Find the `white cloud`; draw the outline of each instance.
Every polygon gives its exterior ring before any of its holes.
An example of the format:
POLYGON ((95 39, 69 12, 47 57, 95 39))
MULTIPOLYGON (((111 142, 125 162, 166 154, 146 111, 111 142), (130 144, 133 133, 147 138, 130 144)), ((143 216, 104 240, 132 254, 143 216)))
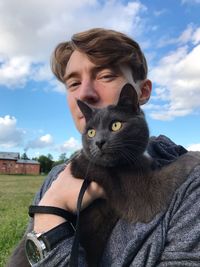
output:
POLYGON ((81 142, 73 137, 71 137, 62 144, 56 144, 53 139, 53 137, 49 134, 47 134, 42 136, 28 142, 25 149, 23 150, 32 155, 31 157, 37 157, 40 155, 46 155, 49 153, 53 155, 57 158, 62 153, 66 153, 67 157, 70 157, 72 153, 76 151, 81 149, 81 142))
POLYGON ((17 127, 17 119, 14 117, 7 115, 3 117, 0 117, 0 149, 4 150, 4 149, 24 147, 24 151, 28 152, 28 150, 32 151, 33 156, 36 156, 36 151, 40 154, 45 152, 46 153, 50 153, 47 151, 53 151, 56 153, 66 153, 68 157, 74 152, 82 148, 81 142, 73 137, 71 137, 67 140, 61 145, 55 144, 53 138, 51 134, 44 134, 34 139, 27 141, 25 146, 24 141, 25 137, 27 138, 26 134, 27 135, 26 131, 17 127), (47 149, 49 150, 44 150, 47 149))
POLYGON ((186 28, 180 35, 181 36, 171 38, 167 35, 162 37, 158 42, 157 46, 159 47, 163 47, 169 45, 183 45, 189 43, 193 44, 194 45, 198 44, 200 41, 200 27, 196 28, 193 24, 189 24, 186 28))
POLYGON ((187 150, 192 151, 200 151, 200 143, 196 143, 198 144, 192 144, 187 147, 187 150))
MULTIPOLYGON (((49 83, 51 88, 50 90, 56 92, 63 94, 66 94, 66 86, 65 88, 64 84, 60 83, 59 81, 54 79, 55 80, 51 80, 49 83)), ((48 88, 46 89, 49 90, 48 88)))
POLYGON ((29 77, 31 69, 31 63, 29 58, 28 57, 24 57, 20 56, 22 57, 13 57, 9 59, 2 61, 4 62, 0 64, 0 85, 6 85, 6 86, 14 89, 14 86, 18 86, 20 87, 24 85, 29 77))
POLYGON ((159 101, 165 104, 159 112, 155 109, 152 108, 152 112, 150 114, 153 118, 163 120, 169 120, 180 116, 184 116, 200 110, 200 92, 199 88, 200 82, 200 43, 199 45, 200 39, 200 28, 190 31, 188 27, 184 34, 181 34, 180 39, 185 42, 189 41, 190 37, 193 41, 193 46, 184 45, 178 48, 162 58, 158 64, 153 68, 150 73, 150 77, 157 87, 155 88, 153 97, 152 98, 152 104, 157 104, 156 101, 159 101))
POLYGON ((197 28, 193 34, 193 36, 192 40, 195 45, 200 42, 200 28, 197 28))
POLYGON ((30 149, 43 148, 49 147, 53 145, 53 137, 49 134, 45 134, 47 135, 44 135, 28 142, 26 146, 26 150, 30 149))
POLYGON ((155 16, 158 17, 168 12, 167 9, 161 9, 159 10, 155 10, 154 13, 155 16))
POLYGON ((96 0, 78 0, 74 1, 68 0, 59 0, 59 3, 55 0, 50 1, 46 0, 41 1, 39 0, 20 0, 16 1, 10 0, 6 0, 0 7, 0 33, 1 37, 0 48, 0 84, 10 87, 13 85, 24 85, 28 79, 40 80, 44 79, 49 81, 53 78, 46 65, 49 61, 50 56, 54 48, 58 42, 69 39, 73 33, 93 27, 104 27, 117 29, 130 34, 134 31, 134 36, 141 34, 144 23, 144 17, 141 21, 141 14, 146 11, 146 7, 139 1, 134 1, 124 2, 117 0, 104 1, 96 0), (10 68, 11 72, 8 71, 10 68))
POLYGON ((65 153, 63 152, 70 153, 71 153, 75 151, 80 149, 81 147, 81 145, 79 141, 73 137, 70 137, 67 141, 63 142, 65 143, 59 147, 59 151, 65 153))
POLYGON ((189 26, 185 29, 177 40, 177 42, 184 43, 186 43, 191 40, 194 30, 194 27, 191 25, 187 25, 189 26))
POLYGON ((19 145, 22 145, 23 138, 25 134, 25 132, 23 129, 17 128, 17 119, 14 117, 7 115, 3 117, 0 117, 0 145, 1 147, 6 149, 7 148, 15 147, 19 145))
POLYGON ((44 63, 45 64, 40 64, 37 66, 35 66, 32 72, 32 79, 36 81, 45 81, 43 80, 50 81, 52 78, 52 73, 50 68, 50 64, 44 63))
POLYGON ((38 0, 29 0, 31 1, 21 0, 16 1, 10 0, 6 0, 3 5, 0 5, 0 14, 1 12, 0 23, 1 40, 0 49, 1 53, 8 54, 12 56, 19 55, 28 55, 34 56, 36 60, 45 58, 52 44, 55 44, 55 39, 62 39, 66 34, 67 31, 68 35, 72 27, 69 28, 69 22, 75 22, 75 17, 76 11, 79 11, 86 6, 92 6, 97 2, 94 0, 80 0, 76 1, 64 0, 60 0, 59 3, 55 0, 51 1, 45 0, 42 1, 38 0))
POLYGON ((195 26, 191 24, 190 23, 187 27, 177 39, 177 42, 181 44, 192 43, 195 45, 199 43, 200 41, 200 27, 196 28, 195 27, 195 26))

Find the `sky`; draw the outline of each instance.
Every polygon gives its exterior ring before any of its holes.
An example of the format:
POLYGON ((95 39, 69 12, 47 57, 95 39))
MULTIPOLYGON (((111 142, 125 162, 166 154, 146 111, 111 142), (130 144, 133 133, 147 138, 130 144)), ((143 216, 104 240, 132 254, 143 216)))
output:
POLYGON ((66 101, 66 89, 52 74, 49 66, 51 54, 57 44, 70 39, 72 34, 95 27, 109 28, 123 32, 127 34, 138 42, 143 50, 148 62, 149 68, 148 78, 153 81, 153 89, 152 96, 148 103, 142 106, 148 120, 151 135, 157 136, 163 134, 169 137, 176 143, 182 145, 190 150, 200 150, 200 21, 199 17, 200 11, 200 0, 143 0, 139 1, 111 0, 41 0, 0 0, 0 136, 0 151, 17 152, 21 153, 26 152, 30 158, 50 153, 56 161, 61 153, 66 153, 68 157, 73 152, 81 147, 81 138, 73 123, 66 101))

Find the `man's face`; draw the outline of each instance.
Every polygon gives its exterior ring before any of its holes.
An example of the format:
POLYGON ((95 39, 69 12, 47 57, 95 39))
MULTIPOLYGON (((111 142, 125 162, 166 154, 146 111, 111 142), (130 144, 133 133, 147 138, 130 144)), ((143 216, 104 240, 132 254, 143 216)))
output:
MULTIPOLYGON (((117 103, 121 89, 127 82, 135 86, 131 73, 130 69, 126 67, 122 67, 121 69, 114 69, 110 67, 106 66, 100 67, 96 65, 90 61, 86 54, 80 52, 75 50, 72 54, 70 58, 66 67, 65 76, 67 91, 67 99, 70 110, 76 126, 79 131, 82 132, 84 128, 85 124, 85 119, 82 114, 77 104, 76 100, 79 99, 89 104, 94 107, 99 108, 105 107, 105 106, 117 103)), ((139 99, 142 93, 138 92, 139 99)))

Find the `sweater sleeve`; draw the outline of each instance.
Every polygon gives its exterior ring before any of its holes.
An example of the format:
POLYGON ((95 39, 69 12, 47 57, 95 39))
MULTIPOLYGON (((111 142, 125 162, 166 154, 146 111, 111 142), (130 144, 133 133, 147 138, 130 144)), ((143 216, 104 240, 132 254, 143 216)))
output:
POLYGON ((168 218, 171 219, 166 220, 166 224, 167 232, 166 240, 161 258, 157 266, 161 267, 170 266, 176 267, 183 266, 191 267, 200 266, 200 166, 197 166, 190 175, 187 180, 187 185, 182 186, 177 193, 176 199, 172 205, 173 208, 169 211, 168 218))
MULTIPOLYGON (((32 266, 37 267, 42 267, 40 266, 51 267, 58 266, 60 267, 65 266, 65 267, 69 265, 69 262, 71 250, 74 238, 75 237, 71 237, 65 239, 58 243, 56 247, 47 254, 46 258, 42 261, 32 266)), ((37 205, 44 194, 48 189, 51 185, 53 181, 57 178, 60 172, 64 170, 66 164, 62 164, 62 165, 55 166, 48 175, 44 182, 42 186, 35 196, 33 203, 35 205, 37 205)), ((82 247, 80 247, 79 252, 79 266, 83 266, 83 267, 87 266, 86 260, 85 257, 85 252, 82 247)))
MULTIPOLYGON (((57 267, 57 266, 61 267, 65 267, 69 266, 69 264, 71 249, 73 241, 73 236, 72 238, 66 239, 65 239, 59 243, 58 244, 52 251, 48 252, 48 253, 44 260, 41 261, 36 264, 33 265, 33 267, 44 267, 42 266, 49 267, 57 267)), ((79 252, 78 266, 85 267, 87 267, 87 264, 85 258, 85 253, 83 249, 83 248, 80 247, 79 252)))

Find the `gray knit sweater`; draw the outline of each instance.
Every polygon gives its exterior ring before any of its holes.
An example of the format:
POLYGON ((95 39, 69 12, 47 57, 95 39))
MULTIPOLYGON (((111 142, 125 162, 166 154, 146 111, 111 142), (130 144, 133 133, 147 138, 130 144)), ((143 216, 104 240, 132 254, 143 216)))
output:
MULTIPOLYGON (((150 223, 128 223, 122 220, 119 220, 111 233, 103 254, 101 261, 100 266, 106 267, 110 266, 114 267, 123 266, 146 267, 162 266, 192 266, 190 267, 200 266, 200 165, 194 168, 184 183, 177 189, 169 206, 166 212, 157 214, 150 223)), ((160 136, 157 138, 151 138, 148 149, 149 154, 156 160, 156 164, 161 167, 175 160, 180 155, 187 152, 184 148, 176 145, 170 140, 164 136, 160 136)), ((49 267, 60 266, 68 266, 73 237, 62 241, 50 252, 44 261, 34 265, 36 267, 41 266, 49 267)), ((50 172, 40 190, 35 197, 34 204, 37 204, 51 184, 57 177, 60 172, 64 169, 65 165, 59 165, 50 172)), ((83 267, 87 265, 84 250, 80 247, 79 254, 79 266, 83 267)), ((32 221, 31 219, 28 229, 32 229, 32 221)))

